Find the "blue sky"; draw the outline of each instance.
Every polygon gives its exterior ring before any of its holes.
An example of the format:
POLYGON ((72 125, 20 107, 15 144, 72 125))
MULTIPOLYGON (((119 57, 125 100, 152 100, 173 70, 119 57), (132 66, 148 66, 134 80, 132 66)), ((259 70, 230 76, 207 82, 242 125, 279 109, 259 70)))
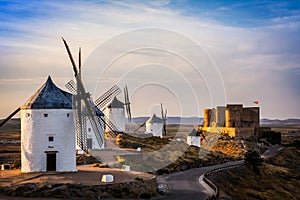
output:
MULTIPOLYGON (((79 45, 83 47, 83 60, 88 62, 93 52, 108 41, 122 33, 147 27, 153 27, 170 30, 191 39, 200 46, 211 58, 217 67, 224 85, 225 92, 224 103, 242 103, 248 106, 253 106, 253 100, 260 100, 262 117, 277 118, 300 118, 300 65, 300 1, 207 1, 169 0, 140 1, 136 0, 114 1, 115 0, 65 1, 46 0, 42 1, 6 1, 0 0, 0 96, 1 100, 0 111, 0 117, 5 117, 18 106, 22 105, 25 101, 44 81, 49 74, 59 86, 63 88, 65 83, 72 77, 72 72, 63 46, 60 37, 64 36, 69 42, 74 52, 79 45)), ((147 56, 130 55, 122 60, 122 64, 116 63, 115 68, 120 70, 123 64, 128 66, 146 63, 151 67, 141 69, 163 70, 159 74, 168 73, 165 67, 158 68, 151 63, 162 64, 191 80, 191 84, 196 91, 196 108, 186 100, 178 104, 172 98, 177 95, 188 96, 192 94, 181 92, 186 90, 176 74, 168 78, 149 72, 145 74, 136 67, 136 71, 125 72, 133 100, 133 114, 137 116, 147 115, 157 108, 158 101, 171 98, 172 100, 164 102, 168 108, 170 115, 202 116, 202 108, 214 106, 223 102, 218 100, 212 102, 202 82, 198 80, 194 82, 187 66, 175 66, 182 61, 174 62, 177 58, 158 58, 155 51, 149 50, 147 56), (159 82, 168 79, 173 81, 167 83, 180 90, 173 89, 173 94, 167 94, 156 86, 147 89, 148 93, 162 93, 158 96, 165 98, 155 100, 143 99, 147 94, 142 89, 138 89, 142 83, 138 77, 142 77, 147 80, 147 74, 152 74, 151 81, 159 82), (176 107, 181 104, 181 110, 176 107), (144 104, 140 103, 142 97, 144 104)), ((87 87, 96 97, 113 84, 112 75, 107 72, 103 86, 95 88, 97 80, 102 68, 90 66, 85 71, 87 87)), ((103 63, 112 51, 116 52, 123 46, 144 41, 135 41, 130 37, 132 41, 122 41, 111 49, 101 52, 98 63, 103 63)), ((193 53, 190 46, 180 53, 192 59, 193 53)), ((178 51, 182 50, 176 47, 180 42, 174 41, 169 48, 178 51)), ((212 77, 202 77, 204 82, 212 77)))

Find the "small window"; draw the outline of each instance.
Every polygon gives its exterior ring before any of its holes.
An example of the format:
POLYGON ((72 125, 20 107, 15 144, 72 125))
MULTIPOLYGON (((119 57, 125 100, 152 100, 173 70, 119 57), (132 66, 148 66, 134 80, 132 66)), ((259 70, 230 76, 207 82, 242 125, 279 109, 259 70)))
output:
POLYGON ((91 132, 91 128, 88 128, 88 132, 91 132))
POLYGON ((70 113, 67 113, 67 117, 71 116, 70 115, 70 113))
POLYGON ((44 114, 44 117, 48 117, 48 114, 44 114))
POLYGON ((30 113, 26 113, 26 117, 30 117, 30 113))
POLYGON ((54 137, 53 136, 49 136, 48 139, 49 143, 50 142, 54 141, 54 137))

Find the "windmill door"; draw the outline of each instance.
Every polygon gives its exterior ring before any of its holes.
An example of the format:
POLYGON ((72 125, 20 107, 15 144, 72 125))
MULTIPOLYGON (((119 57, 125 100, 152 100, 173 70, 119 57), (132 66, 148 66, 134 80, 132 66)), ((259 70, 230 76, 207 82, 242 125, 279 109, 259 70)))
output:
POLYGON ((46 170, 49 171, 56 171, 56 152, 46 152, 46 170))
POLYGON ((88 138, 87 141, 87 147, 88 149, 92 149, 92 142, 93 144, 92 138, 88 138))

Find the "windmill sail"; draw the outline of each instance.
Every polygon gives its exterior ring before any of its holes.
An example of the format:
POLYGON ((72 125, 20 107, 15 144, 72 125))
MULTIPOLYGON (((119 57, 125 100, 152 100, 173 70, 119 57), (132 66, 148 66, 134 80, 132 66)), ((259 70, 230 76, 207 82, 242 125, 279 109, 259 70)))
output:
POLYGON ((18 108, 11 114, 5 119, 4 120, 0 122, 0 127, 1 127, 8 121, 16 114, 20 111, 20 107, 18 108))
POLYGON ((116 85, 115 85, 103 94, 95 101, 95 105, 100 109, 101 109, 109 102, 120 93, 121 93, 121 92, 120 88, 116 85))
MULTIPOLYGON (((93 130, 97 137, 101 132, 100 126, 97 125, 97 120, 95 114, 95 109, 92 105, 91 107, 92 102, 91 102, 89 93, 86 92, 80 76, 81 66, 81 59, 79 58, 79 63, 80 69, 78 73, 78 71, 67 42, 62 38, 63 41, 68 53, 71 62, 73 67, 74 74, 76 81, 76 90, 75 101, 76 115, 77 117, 76 122, 78 123, 76 126, 78 131, 77 132, 77 139, 78 137, 77 143, 78 145, 83 151, 88 152, 87 150, 86 129, 86 117, 90 120, 92 127, 93 130)), ((100 139, 96 141, 101 145, 104 141, 100 139)), ((74 84, 70 83, 69 85, 71 86, 74 84)), ((81 54, 79 51, 79 57, 81 54)), ((75 87, 73 87, 73 90, 75 90, 75 87)))
POLYGON ((131 122, 131 115, 130 104, 128 92, 127 86, 125 86, 124 89, 124 97, 125 103, 124 103, 128 119, 129 122, 131 122))
POLYGON ((161 104, 161 112, 163 124, 163 135, 166 136, 166 131, 167 133, 166 128, 167 114, 167 110, 166 108, 164 112, 162 102, 161 104))
POLYGON ((146 124, 147 120, 146 121, 142 123, 142 124, 138 126, 138 128, 134 130, 134 134, 135 133, 142 127, 146 124))

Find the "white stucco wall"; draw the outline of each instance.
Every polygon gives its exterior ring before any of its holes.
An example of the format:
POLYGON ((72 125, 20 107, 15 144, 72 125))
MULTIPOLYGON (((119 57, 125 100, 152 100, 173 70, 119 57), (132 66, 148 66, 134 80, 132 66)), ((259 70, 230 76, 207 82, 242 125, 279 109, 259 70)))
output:
POLYGON ((97 141, 97 139, 92 127, 91 124, 90 120, 87 120, 87 138, 92 139, 92 149, 103 149, 105 146, 104 129, 104 122, 102 121, 98 121, 100 127, 101 125, 100 132, 101 130, 100 134, 103 141, 103 142, 100 147, 99 144, 97 141))
MULTIPOLYGON (((104 112, 106 117, 118 128, 118 130, 114 130, 116 131, 125 132, 125 112, 124 108, 106 108, 104 112)), ((109 131, 107 128, 106 131, 109 131)))
POLYGON ((154 136, 163 138, 162 137, 162 135, 163 123, 151 123, 147 122, 146 125, 146 133, 150 133, 154 136))
POLYGON ((75 132, 75 125, 74 110, 68 109, 29 109, 27 110, 21 110, 20 114, 21 122, 21 172, 37 172, 46 171, 46 160, 47 154, 44 152, 51 151, 57 151, 56 156, 56 171, 76 171, 75 132), (52 142, 48 140, 49 135, 54 137, 52 142), (45 114, 49 115, 46 117, 43 115, 45 114))
POLYGON ((199 136, 187 136, 187 143, 190 145, 201 147, 200 138, 199 136))

